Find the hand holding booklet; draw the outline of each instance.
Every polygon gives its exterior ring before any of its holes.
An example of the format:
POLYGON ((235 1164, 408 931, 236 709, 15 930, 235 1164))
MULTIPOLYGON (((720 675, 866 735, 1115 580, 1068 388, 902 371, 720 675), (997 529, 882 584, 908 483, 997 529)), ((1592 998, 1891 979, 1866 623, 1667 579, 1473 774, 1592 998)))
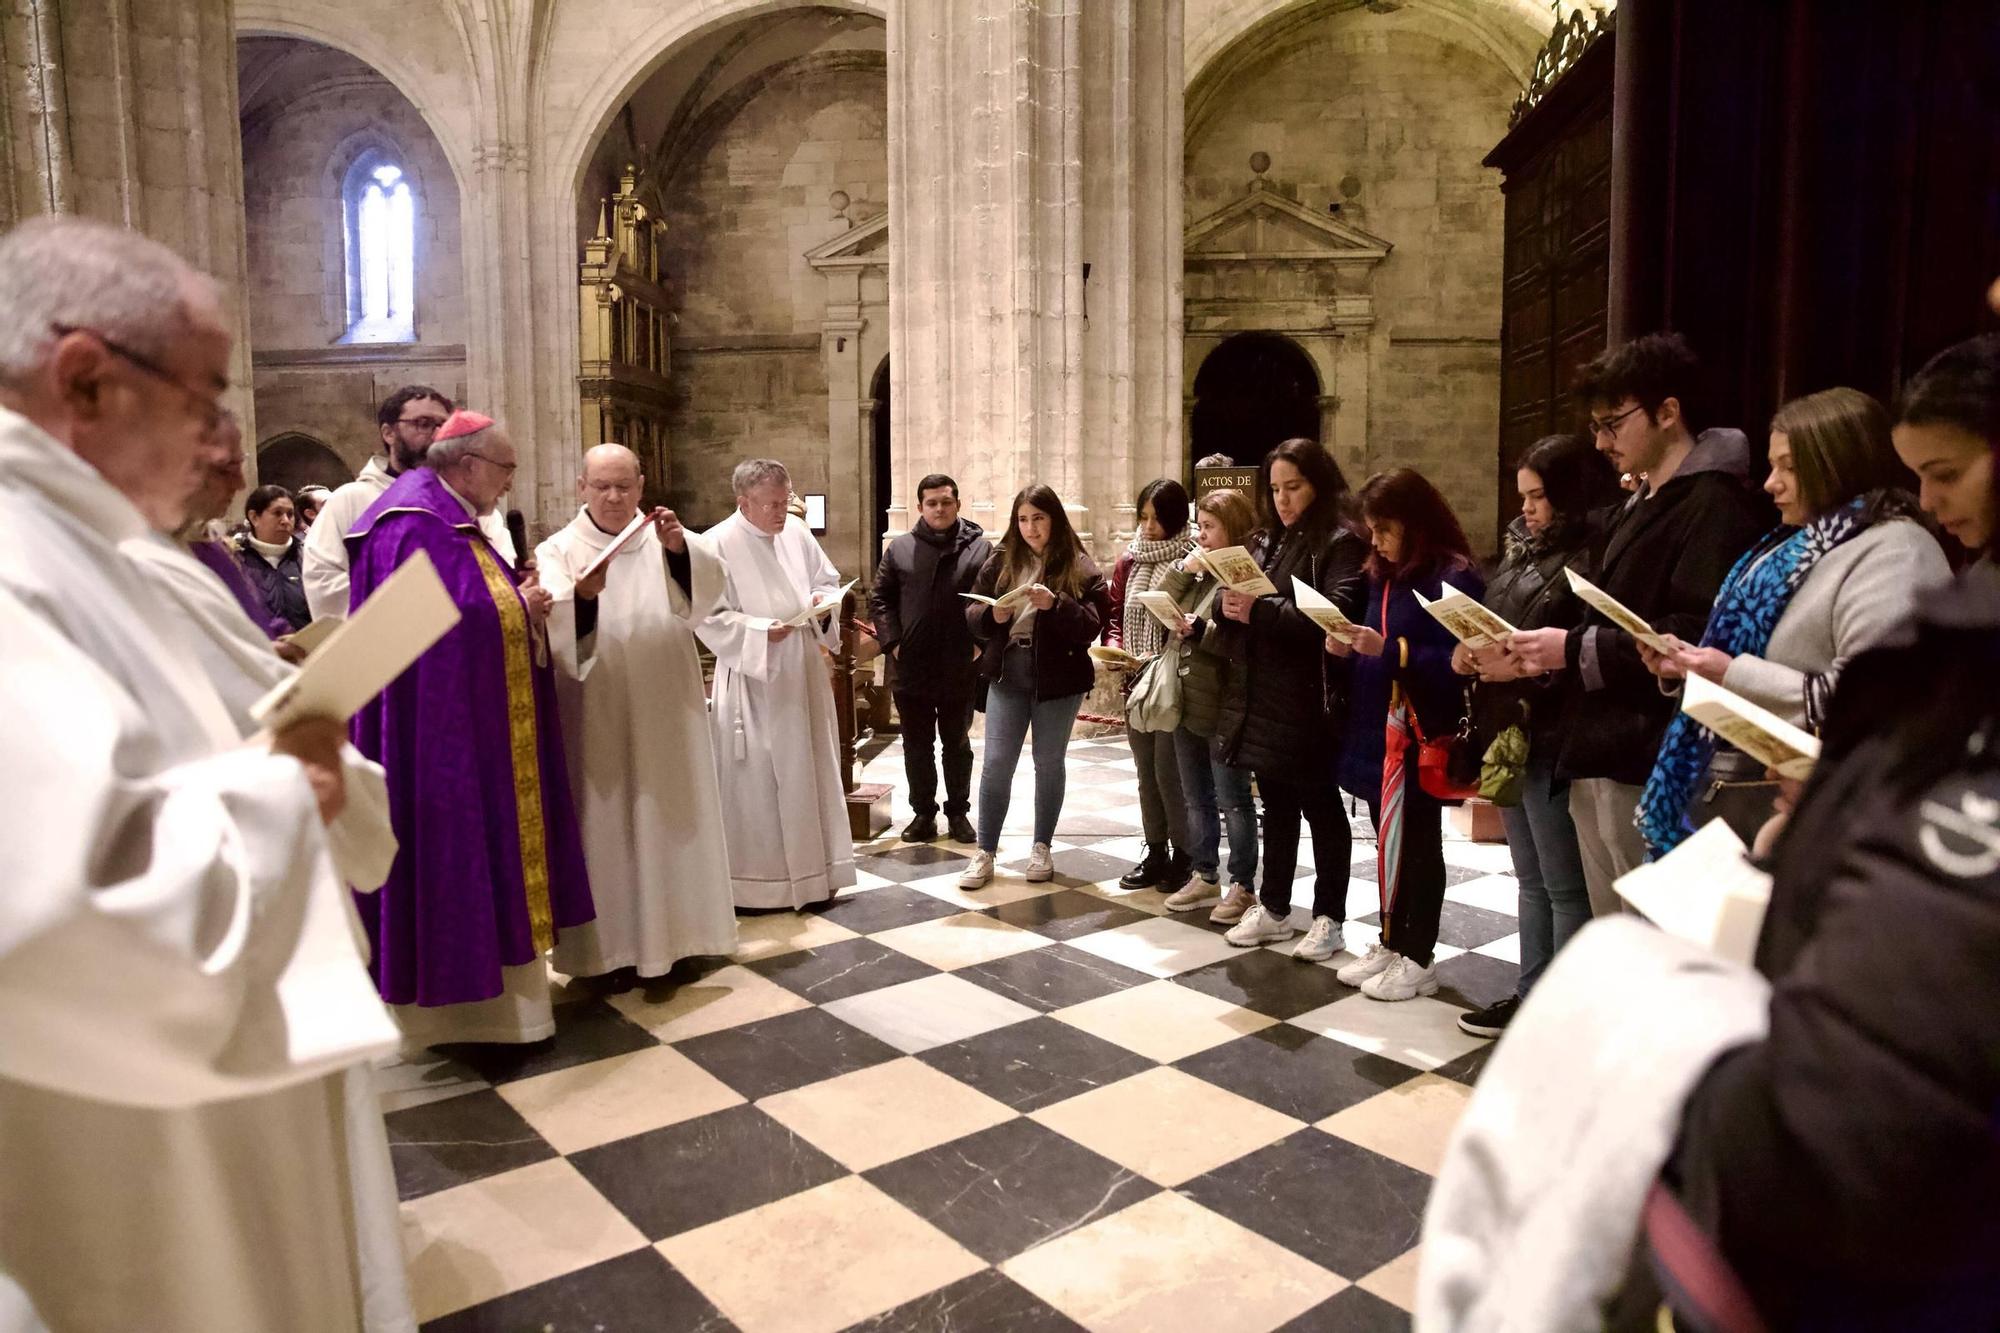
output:
POLYGON ((812 605, 781 623, 790 627, 803 627, 822 618, 828 614, 837 611, 846 595, 854 586, 855 580, 850 580, 837 590, 815 601, 812 605))
POLYGON ((1684 685, 1681 710, 1722 739, 1785 778, 1803 780, 1808 776, 1821 751, 1818 738, 1795 726, 1748 699, 1697 675, 1688 675, 1684 685))
POLYGON ((576 581, 586 580, 640 535, 648 524, 652 522, 652 516, 642 509, 585 568, 576 581))
POLYGON ((1723 820, 1717 819, 1704 825, 1662 859, 1636 868, 1615 881, 1614 888, 1631 906, 1666 932, 1710 949, 1722 958, 1751 966, 1772 889, 1771 877, 1751 862, 1742 842, 1723 820))
POLYGON ((1515 628, 1474 598, 1441 579, 1442 596, 1436 599, 1428 599, 1419 591, 1411 589, 1419 604, 1435 619, 1464 644, 1473 649, 1502 646, 1507 636, 1515 632, 1515 628))
POLYGON ((1650 624, 1571 568, 1565 570, 1570 586, 1585 603, 1598 611, 1615 624, 1631 633, 1637 640, 1660 654, 1672 654, 1673 646, 1654 631, 1650 624))
POLYGON ((1331 601, 1299 577, 1293 576, 1294 603, 1300 611, 1330 635, 1344 643, 1352 643, 1359 628, 1331 601))
POLYGON ((1179 629, 1182 619, 1182 612, 1172 595, 1162 590, 1155 589, 1139 593, 1137 599, 1153 617, 1171 632, 1179 629))
POLYGON ((360 607, 325 638, 297 674, 251 705, 250 715, 274 733, 311 716, 345 722, 380 693, 460 621, 460 613, 426 553, 419 551, 394 572, 360 607))
POLYGON ((997 598, 975 593, 960 593, 961 597, 989 607, 1010 608, 1028 599, 1032 585, 1024 584, 1011 589, 997 598))
POLYGON ((1211 572, 1225 588, 1237 593, 1252 596, 1262 596, 1277 593, 1277 588, 1264 573, 1248 550, 1240 545, 1212 550, 1202 550, 1195 552, 1188 563, 1197 563, 1211 572))

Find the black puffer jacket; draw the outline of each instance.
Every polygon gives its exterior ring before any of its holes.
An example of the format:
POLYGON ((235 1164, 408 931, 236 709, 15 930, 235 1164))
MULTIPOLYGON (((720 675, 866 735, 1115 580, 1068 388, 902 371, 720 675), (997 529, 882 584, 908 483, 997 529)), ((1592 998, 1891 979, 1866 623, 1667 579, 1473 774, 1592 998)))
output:
POLYGON ((302 583, 303 543, 296 536, 288 544, 282 556, 273 561, 254 548, 247 539, 239 539, 235 546, 239 562, 272 616, 284 620, 292 632, 303 629, 312 619, 302 583))
POLYGON ((968 628, 961 593, 968 591, 993 550, 979 525, 962 517, 945 533, 934 532, 920 517, 911 530, 891 541, 881 559, 869 597, 875 635, 884 653, 896 653, 896 692, 922 698, 963 699, 973 688, 976 644, 968 628))
POLYGON ((1295 524, 1260 553, 1260 560, 1278 592, 1256 599, 1248 626, 1219 616, 1211 630, 1231 667, 1214 738, 1215 751, 1226 763, 1255 770, 1313 770, 1333 774, 1345 721, 1345 702, 1349 663, 1324 652, 1325 633, 1294 604, 1291 578, 1298 576, 1330 599, 1352 620, 1361 621, 1366 583, 1363 567, 1368 547, 1357 533, 1342 523, 1301 524, 1295 524))
MULTIPOLYGON (((1504 560, 1486 589, 1485 605, 1518 629, 1573 628, 1582 622, 1586 608, 1567 585, 1566 569, 1594 579, 1602 531, 1615 510, 1577 521, 1548 543, 1530 540, 1524 520, 1517 517, 1506 530, 1504 560)), ((1560 673, 1517 681, 1475 684, 1473 704, 1482 735, 1489 736, 1522 717, 1524 704, 1531 745, 1537 749, 1558 744, 1565 694, 1560 673)))
MULTIPOLYGON (((1089 692, 1095 680, 1095 668, 1087 649, 1096 642, 1111 608, 1105 579, 1087 554, 1080 554, 1080 595, 1059 594, 1050 610, 1036 612, 1032 626, 1035 667, 1035 697, 1037 701, 1089 692)), ((989 685, 998 679, 1011 624, 996 622, 989 606, 975 602, 967 604, 966 621, 973 635, 983 645, 978 665, 981 678, 989 685)), ((996 549, 980 570, 971 591, 986 596, 996 596, 1005 553, 996 549)))
MULTIPOLYGON (((1721 584, 1736 560, 1770 525, 1770 507, 1748 484, 1748 444, 1741 431, 1706 430, 1680 467, 1656 493, 1626 503, 1609 531, 1595 583, 1662 634, 1675 634, 1691 644, 1700 641, 1721 584)), ((1567 703, 1556 775, 1562 779, 1603 778, 1635 786, 1646 783, 1675 705, 1644 665, 1632 636, 1592 610, 1570 634, 1567 649, 1567 703)))
POLYGON ((1813 778, 1775 854, 1776 879, 1755 962, 1773 984, 1768 1038, 1723 1056, 1690 1096, 1667 1179, 1719 1246, 1772 1329, 2000 1329, 2000 689, 2000 571, 1988 559, 1920 607, 1908 643, 1863 654, 1842 675, 1813 778))

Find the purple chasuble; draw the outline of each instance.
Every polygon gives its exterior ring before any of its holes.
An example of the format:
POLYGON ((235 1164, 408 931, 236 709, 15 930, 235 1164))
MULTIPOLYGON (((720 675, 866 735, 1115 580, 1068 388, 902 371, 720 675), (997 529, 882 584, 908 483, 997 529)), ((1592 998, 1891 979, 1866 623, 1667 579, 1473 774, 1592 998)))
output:
POLYGON ((271 639, 276 639, 291 632, 291 625, 281 617, 274 616, 232 553, 222 542, 206 539, 187 542, 188 551, 215 573, 236 598, 252 622, 271 639))
POLYGON ((383 1000, 393 1004, 445 1005, 490 999, 503 991, 502 967, 534 962, 559 930, 594 919, 546 649, 537 650, 512 569, 489 546, 471 515, 429 468, 404 472, 362 515, 347 535, 353 604, 358 605, 415 551, 426 551, 463 616, 459 624, 353 719, 352 741, 385 769, 398 851, 389 879, 377 893, 355 896, 373 948, 372 969, 383 1000))

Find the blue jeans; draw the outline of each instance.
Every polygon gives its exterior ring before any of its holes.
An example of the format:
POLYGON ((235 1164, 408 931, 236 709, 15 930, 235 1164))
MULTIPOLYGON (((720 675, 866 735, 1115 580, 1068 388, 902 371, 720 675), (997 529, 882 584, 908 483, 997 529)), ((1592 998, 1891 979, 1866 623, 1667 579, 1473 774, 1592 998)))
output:
POLYGON ((1226 824, 1229 849, 1228 882, 1253 888, 1258 858, 1258 828, 1249 770, 1230 766, 1213 758, 1209 738, 1197 736, 1183 728, 1174 733, 1182 787, 1188 810, 1190 845, 1186 849, 1192 857, 1194 871, 1206 877, 1218 874, 1222 831, 1226 824))
POLYGON ((1083 695, 1079 694, 1037 701, 1030 691, 997 680, 989 686, 986 705, 985 746, 978 798, 978 847, 986 852, 997 852, 1000 834, 1009 807, 1012 783, 1023 743, 1032 724, 1035 776, 1034 843, 1052 842, 1066 789, 1066 747, 1083 695))
POLYGON ((1518 883, 1519 949, 1521 963, 1516 995, 1524 999, 1554 956, 1592 916, 1577 834, 1570 811, 1568 784, 1553 779, 1553 756, 1533 754, 1526 773, 1521 805, 1502 808, 1503 823, 1518 883))

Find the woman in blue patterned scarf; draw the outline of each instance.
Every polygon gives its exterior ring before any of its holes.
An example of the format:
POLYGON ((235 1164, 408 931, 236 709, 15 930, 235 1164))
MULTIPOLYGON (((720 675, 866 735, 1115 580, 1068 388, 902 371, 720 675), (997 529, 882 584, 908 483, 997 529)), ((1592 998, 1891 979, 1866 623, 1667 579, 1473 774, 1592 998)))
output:
MULTIPOLYGON (((1670 638, 1671 654, 1640 651, 1668 693, 1689 673, 1702 676, 1811 731, 1819 728, 1842 667, 1856 654, 1887 639, 1906 621, 1920 593, 1950 578, 1945 555, 1916 508, 1911 477, 1893 451, 1888 413, 1875 399, 1854 389, 1834 388, 1791 401, 1772 418, 1768 491, 1778 506, 1781 522, 1740 559, 1724 583, 1699 646, 1670 638)), ((1770 813, 1775 790, 1760 766, 1681 713, 1667 731, 1639 806, 1638 821, 1654 859, 1672 850, 1700 823, 1723 817, 1747 844, 1770 813)))

